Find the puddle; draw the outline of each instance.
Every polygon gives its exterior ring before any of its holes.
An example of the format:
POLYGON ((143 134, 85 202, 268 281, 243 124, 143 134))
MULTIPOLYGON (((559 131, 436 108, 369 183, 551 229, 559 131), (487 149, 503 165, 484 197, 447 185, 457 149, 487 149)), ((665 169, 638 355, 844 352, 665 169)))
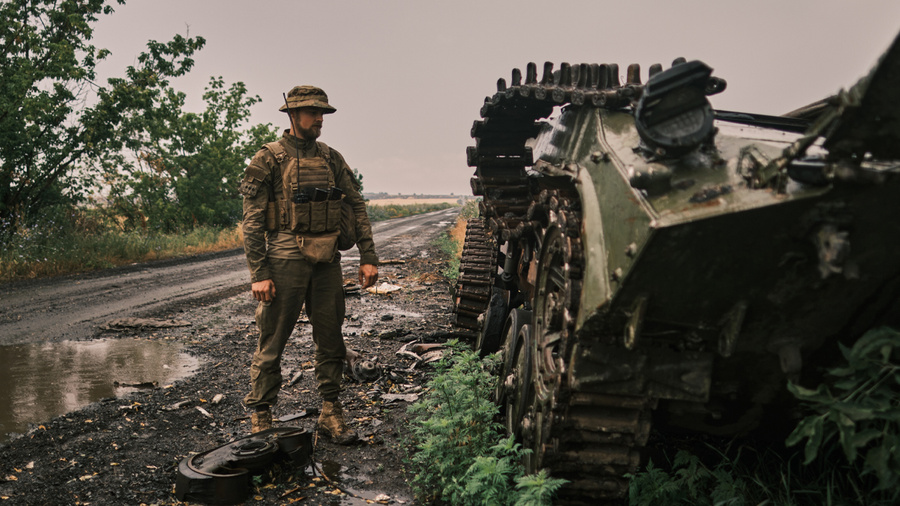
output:
POLYGON ((9 433, 25 433, 29 423, 43 422, 102 399, 134 392, 135 388, 115 384, 136 385, 156 382, 161 386, 194 374, 199 364, 198 359, 183 352, 183 345, 175 341, 154 341, 138 339, 119 339, 115 340, 71 341, 4 346, 0 347, 0 442, 6 441, 9 433))

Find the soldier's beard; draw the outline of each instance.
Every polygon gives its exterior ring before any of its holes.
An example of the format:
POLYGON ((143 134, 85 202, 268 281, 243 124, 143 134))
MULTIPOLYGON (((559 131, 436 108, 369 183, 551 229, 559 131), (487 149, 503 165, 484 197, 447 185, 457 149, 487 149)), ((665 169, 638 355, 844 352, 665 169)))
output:
POLYGON ((299 138, 300 137, 307 140, 312 140, 316 139, 320 136, 321 132, 321 126, 313 126, 308 129, 298 127, 299 138))

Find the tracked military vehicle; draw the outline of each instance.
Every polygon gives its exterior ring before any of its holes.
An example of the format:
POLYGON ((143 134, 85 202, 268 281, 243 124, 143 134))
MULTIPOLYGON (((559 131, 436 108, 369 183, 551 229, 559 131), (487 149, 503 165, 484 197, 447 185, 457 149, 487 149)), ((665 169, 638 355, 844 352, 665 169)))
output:
POLYGON ((668 70, 653 64, 643 84, 639 65, 628 66, 624 84, 615 64, 544 65, 541 76, 533 63, 498 82, 496 94, 487 98, 470 132, 477 142, 467 151, 473 194, 481 196, 480 217, 469 221, 455 298, 456 323, 477 333, 477 347, 484 352, 503 351, 497 395, 508 430, 534 451, 526 464, 531 471, 547 468, 570 483, 560 492, 564 501, 592 503, 622 498, 627 490, 625 474, 636 470, 651 427, 729 436, 765 430, 791 406, 786 382, 810 382, 829 361, 837 341, 851 339, 896 314, 900 276, 900 40, 896 40, 872 72, 847 91, 780 117, 713 109, 708 98, 727 87, 704 62, 676 60, 668 70))

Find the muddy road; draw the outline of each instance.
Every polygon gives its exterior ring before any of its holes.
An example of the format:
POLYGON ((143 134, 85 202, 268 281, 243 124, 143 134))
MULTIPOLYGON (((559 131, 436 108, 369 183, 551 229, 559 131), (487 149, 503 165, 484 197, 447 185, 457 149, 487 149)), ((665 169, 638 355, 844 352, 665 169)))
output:
MULTIPOLYGON (((0 504, 182 504, 173 493, 180 460, 249 434, 249 413, 240 402, 249 385, 249 362, 257 340, 247 271, 241 252, 228 252, 204 257, 133 266, 97 273, 0 287, 0 346, 79 340, 137 341, 174 344, 196 361, 195 373, 174 382, 152 372, 137 380, 120 377, 121 369, 110 367, 102 379, 110 384, 134 386, 74 411, 35 421, 0 445, 0 504), (104 330, 110 319, 138 317, 186 324, 169 328, 139 327, 104 330)), ((314 444, 314 466, 308 468, 274 467, 253 483, 246 504, 368 504, 376 500, 386 504, 415 504, 405 468, 408 405, 420 392, 430 366, 397 351, 413 342, 442 342, 461 335, 451 326, 449 284, 440 273, 447 262, 432 242, 455 221, 456 209, 374 224, 379 258, 392 261, 380 267, 380 280, 400 287, 391 294, 362 293, 347 295, 346 345, 381 364, 382 376, 367 383, 347 378, 342 398, 349 421, 361 437, 354 447, 339 447, 317 437, 314 444)), ((313 373, 311 328, 302 316, 282 360, 285 383, 273 416, 284 420, 275 426, 293 426, 313 431, 320 402, 316 395, 313 373)), ((353 251, 343 257, 345 283, 355 281, 358 258, 353 251)))
MULTIPOLYGON (((43 280, 0 285, 0 345, 67 340, 81 340, 93 337, 98 327, 115 318, 143 316, 200 299, 212 299, 244 291, 249 286, 249 276, 242 250, 232 250, 214 254, 128 266, 91 273, 43 280)), ((455 218, 457 208, 432 213, 374 223, 373 232, 379 255, 383 258, 415 255, 440 231, 445 229, 455 218)), ((358 253, 355 248, 343 254, 345 273, 358 263, 358 253)))

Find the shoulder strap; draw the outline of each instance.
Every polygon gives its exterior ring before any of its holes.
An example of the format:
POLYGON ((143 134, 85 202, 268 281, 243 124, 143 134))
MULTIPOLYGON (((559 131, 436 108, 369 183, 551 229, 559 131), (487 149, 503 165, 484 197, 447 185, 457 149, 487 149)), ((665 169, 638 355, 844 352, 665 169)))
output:
POLYGON ((287 153, 281 143, 277 141, 273 141, 264 145, 264 148, 268 149, 275 157, 279 164, 283 161, 287 153))
MULTIPOLYGON (((287 156, 286 151, 279 141, 275 141, 264 144, 264 148, 269 150, 275 158, 281 172, 280 176, 281 176, 283 184, 286 181, 284 172, 285 168, 283 163, 287 156)), ((276 201, 276 191, 275 191, 274 185, 269 187, 269 201, 276 201)))

